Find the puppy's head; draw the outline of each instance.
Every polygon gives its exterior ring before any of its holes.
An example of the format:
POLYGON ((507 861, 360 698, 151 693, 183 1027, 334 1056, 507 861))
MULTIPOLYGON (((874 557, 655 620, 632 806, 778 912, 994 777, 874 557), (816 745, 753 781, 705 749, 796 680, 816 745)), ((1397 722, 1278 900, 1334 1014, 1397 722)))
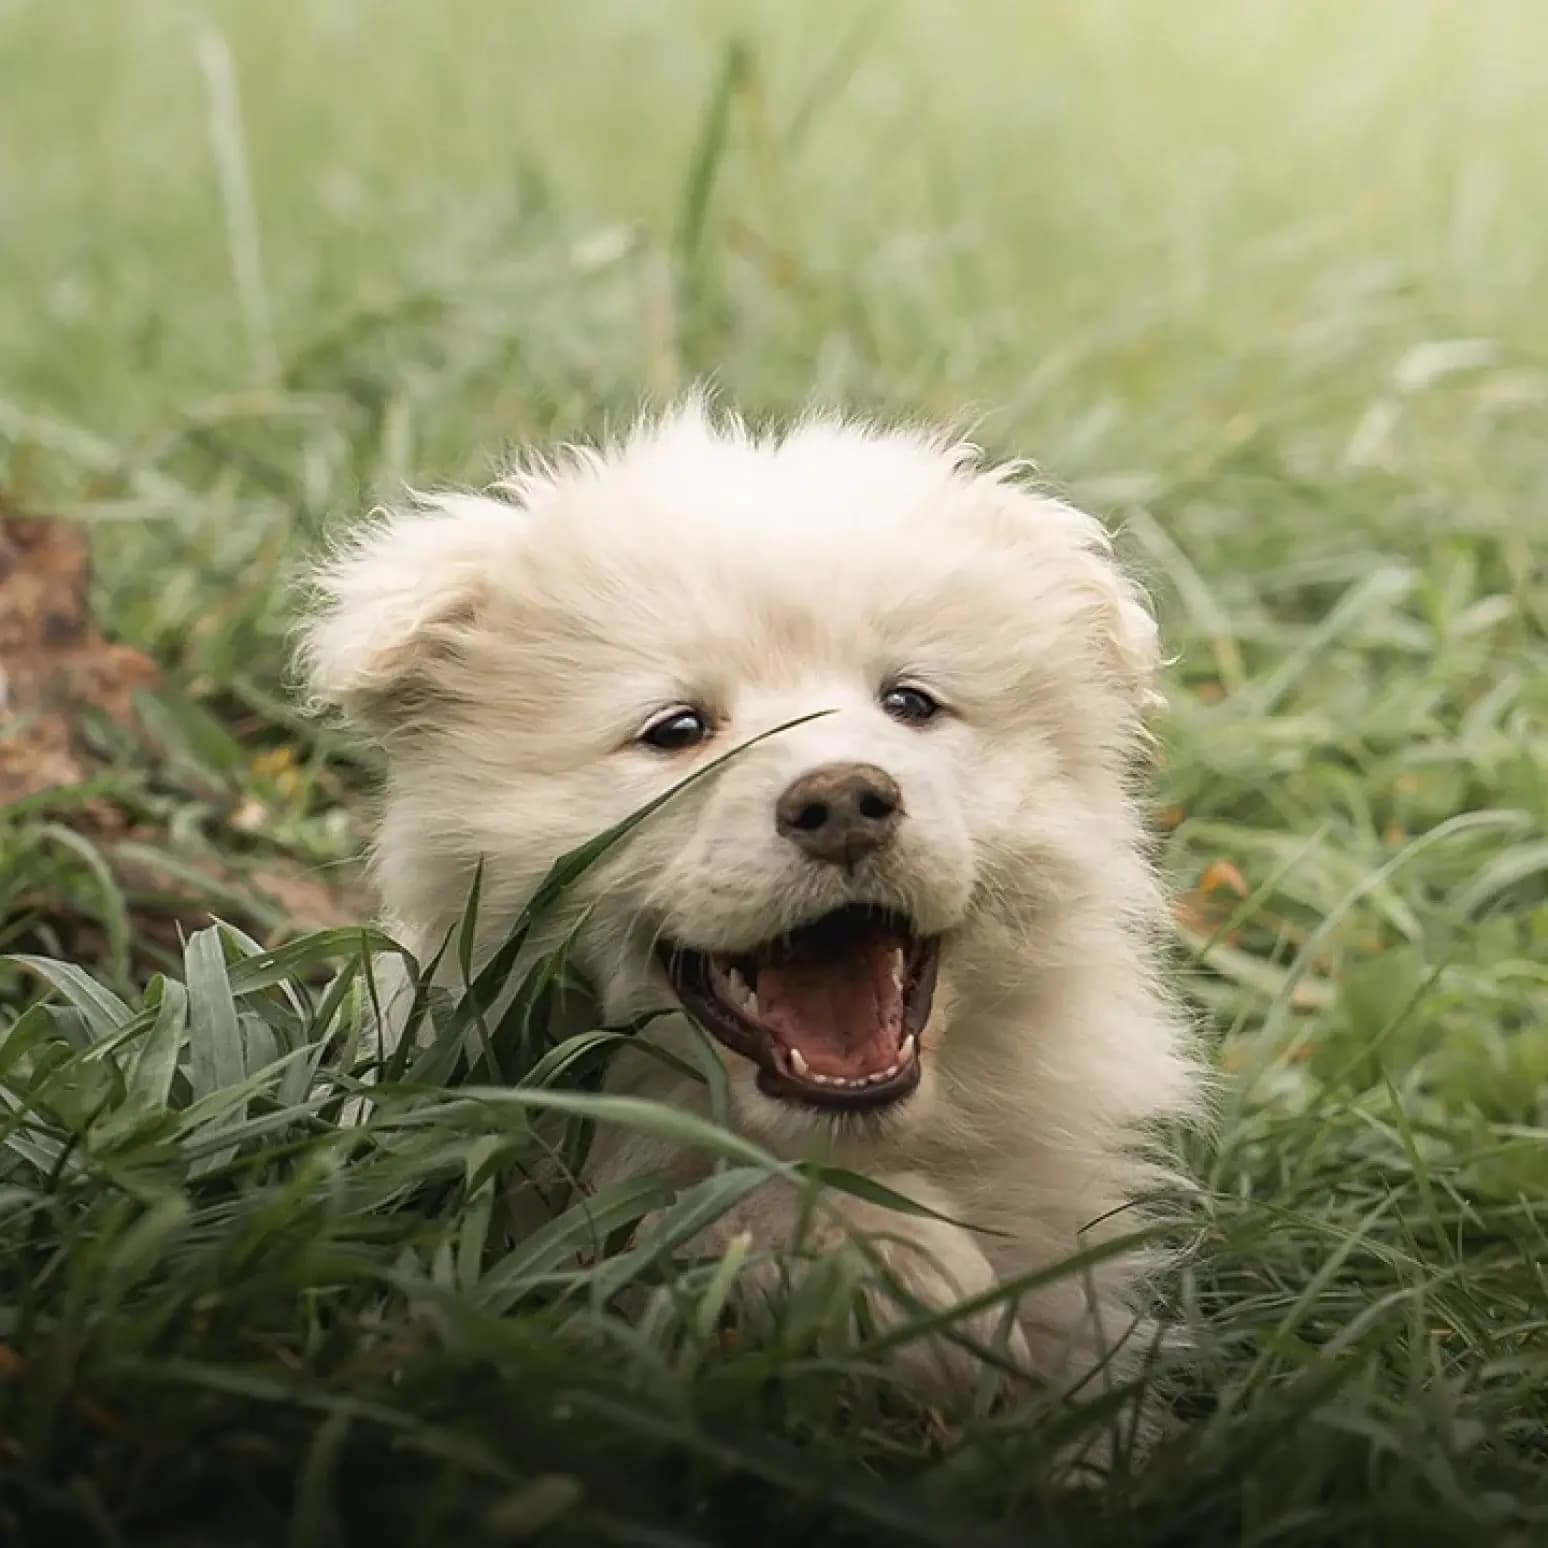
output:
POLYGON ((613 1018, 679 1004, 720 1041, 742 1123, 766 1135, 860 1111, 906 1126, 927 1112, 940 1058, 993 1021, 993 1008, 1091 954, 1151 896, 1125 782, 1156 665, 1155 627, 1089 517, 1018 487, 1011 473, 921 435, 816 421, 766 441, 687 409, 604 452, 577 451, 517 473, 487 496, 449 496, 380 519, 324 569, 304 653, 313 693, 382 740, 390 772, 376 865, 388 910, 425 946, 451 927, 481 861, 490 946, 554 860, 702 770, 579 883, 569 901, 578 955, 613 1018))

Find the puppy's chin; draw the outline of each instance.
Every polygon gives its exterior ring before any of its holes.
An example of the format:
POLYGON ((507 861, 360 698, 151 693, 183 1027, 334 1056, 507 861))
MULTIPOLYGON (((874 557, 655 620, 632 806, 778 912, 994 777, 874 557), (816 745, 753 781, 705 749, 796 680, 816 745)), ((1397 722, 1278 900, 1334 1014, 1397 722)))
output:
POLYGON ((733 1121, 737 1130, 782 1159, 818 1159, 841 1160, 848 1154, 873 1157, 879 1151, 903 1144, 927 1127, 938 1107, 938 1075, 927 1063, 921 1067, 919 1080, 911 1094, 882 1108, 851 1112, 830 1110, 766 1095, 757 1085, 755 1070, 732 1054, 722 1056, 728 1067, 733 1121))

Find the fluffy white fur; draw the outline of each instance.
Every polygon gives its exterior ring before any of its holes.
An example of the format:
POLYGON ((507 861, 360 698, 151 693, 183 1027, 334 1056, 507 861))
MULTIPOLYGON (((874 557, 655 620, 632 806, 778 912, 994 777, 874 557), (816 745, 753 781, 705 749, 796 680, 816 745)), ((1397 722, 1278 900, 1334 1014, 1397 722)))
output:
MULTIPOLYGON (((902 910, 945 943, 916 1095, 875 1119, 834 1118, 760 1095, 749 1063, 723 1051, 736 1125, 784 1158, 819 1156, 857 1169, 987 1234, 852 1203, 851 1220, 886 1232, 889 1263, 916 1295, 933 1305, 1062 1258, 1142 1222, 1126 1207, 1160 1175, 1142 1150, 1157 1121, 1192 1109, 1198 1081, 1181 1024, 1157 986, 1152 953, 1164 902, 1148 858, 1134 791, 1158 660, 1156 626, 1092 518, 1024 487, 1017 468, 984 466, 974 449, 915 432, 819 418, 765 438, 692 404, 610 446, 528 463, 484 495, 444 494, 378 517, 324 568, 303 655, 313 694, 383 742, 389 766, 375 868, 387 914, 414 950, 431 952, 457 919, 481 860, 486 953, 553 860, 748 737, 819 710, 833 712, 769 738, 669 803, 575 890, 567 919, 589 910, 576 950, 613 1021, 676 1003, 651 950, 660 935, 704 949, 738 950, 854 899, 902 910), (902 787, 908 814, 893 844, 852 871, 813 863, 775 831, 772 803, 798 773, 838 759, 882 765, 902 787), (718 729, 704 747, 668 756, 635 741, 652 714, 680 702, 709 710, 718 729), (878 692, 900 676, 929 689, 949 711, 925 727, 896 723, 878 707, 878 692)), ((1065 1382, 1092 1368, 1134 1325, 1143 1256, 1130 1256, 1022 1298, 1015 1346, 1042 1377, 1065 1382)), ((612 1068, 611 1087, 702 1110, 704 1088, 645 1056, 625 1055, 612 1068)), ((778 1243, 797 1215, 773 1185, 716 1228, 778 1243)), ((597 1179, 691 1158, 663 1156, 658 1143, 614 1134, 596 1150, 597 1179)), ((670 1015, 646 1034, 682 1050, 694 1034, 670 1015)))

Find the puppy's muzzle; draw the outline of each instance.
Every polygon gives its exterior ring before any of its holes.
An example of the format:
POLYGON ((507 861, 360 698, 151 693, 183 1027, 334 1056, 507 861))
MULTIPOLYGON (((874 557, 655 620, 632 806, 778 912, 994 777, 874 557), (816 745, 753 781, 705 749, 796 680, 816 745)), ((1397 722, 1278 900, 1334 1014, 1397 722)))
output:
POLYGON ((901 791, 892 776, 873 764, 835 763, 816 768, 796 779, 778 799, 775 809, 776 830, 812 860, 849 868, 891 842, 905 814, 901 791))

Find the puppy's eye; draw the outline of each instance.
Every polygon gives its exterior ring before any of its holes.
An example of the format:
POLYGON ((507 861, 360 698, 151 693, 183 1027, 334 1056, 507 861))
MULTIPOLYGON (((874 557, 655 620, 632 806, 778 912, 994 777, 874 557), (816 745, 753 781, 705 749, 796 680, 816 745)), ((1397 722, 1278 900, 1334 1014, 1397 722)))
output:
POLYGON ((664 752, 678 752, 698 745, 708 739, 712 730, 708 717, 699 710, 679 706, 662 714, 644 728, 638 740, 643 744, 664 752))
POLYGON ((884 692, 880 702, 885 712, 893 718, 905 724, 922 724, 931 720, 940 712, 941 706, 932 696, 917 687, 905 686, 896 686, 884 692))

